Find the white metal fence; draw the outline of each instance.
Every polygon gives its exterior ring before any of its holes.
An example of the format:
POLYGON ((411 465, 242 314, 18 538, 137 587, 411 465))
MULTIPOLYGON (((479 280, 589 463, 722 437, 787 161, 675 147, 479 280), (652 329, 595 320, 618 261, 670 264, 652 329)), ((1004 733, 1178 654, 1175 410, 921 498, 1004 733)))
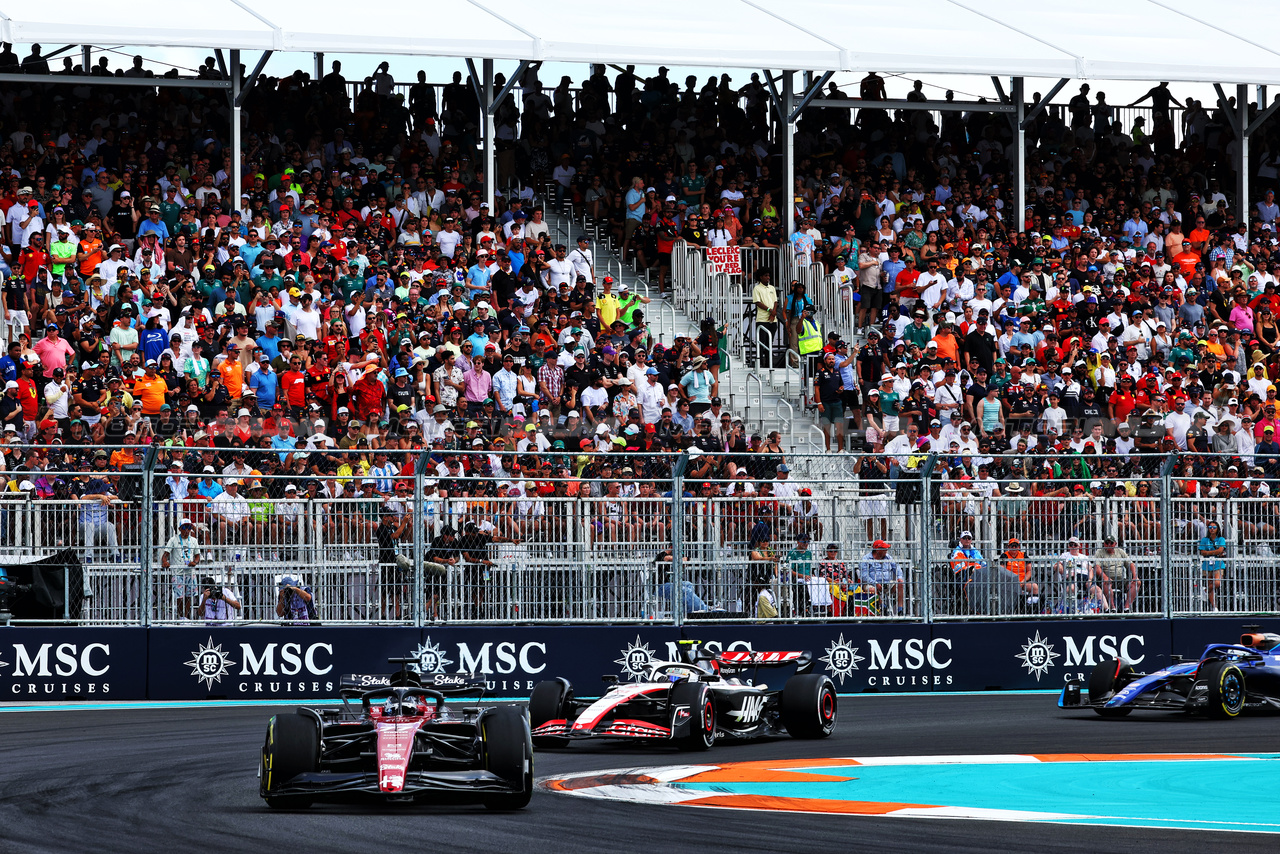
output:
MULTIPOLYGON (((363 475, 204 477, 167 498, 173 478, 147 472, 108 475, 111 494, 94 498, 66 488, 89 475, 8 472, 9 487, 0 498, 0 547, 14 562, 72 551, 79 567, 62 575, 62 612, 42 619, 104 625, 205 622, 429 623, 434 622, 619 622, 757 619, 781 620, 1034 618, 1046 615, 1256 613, 1280 612, 1280 501, 1273 500, 1264 475, 1233 483, 1172 477, 1173 457, 1148 477, 1017 479, 1015 460, 990 459, 998 480, 936 465, 941 458, 920 455, 916 469, 880 468, 868 454, 788 455, 775 458, 725 455, 738 475, 693 479, 683 455, 670 457, 672 476, 602 479, 579 467, 582 477, 522 479, 475 475, 446 494, 423 475, 371 478, 363 475), (892 545, 884 557, 870 551, 877 539, 892 545), (784 458, 791 472, 773 471, 784 458)), ((645 455, 624 455, 642 473, 645 455)))

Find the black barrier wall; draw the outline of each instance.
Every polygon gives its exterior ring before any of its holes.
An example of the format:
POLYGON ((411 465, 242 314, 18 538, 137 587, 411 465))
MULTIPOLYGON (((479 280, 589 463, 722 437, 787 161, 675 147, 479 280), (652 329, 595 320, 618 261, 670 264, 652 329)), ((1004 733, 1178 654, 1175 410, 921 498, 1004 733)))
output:
POLYGON ((573 682, 580 697, 603 691, 602 675, 613 675, 625 681, 640 679, 649 660, 673 658, 683 636, 719 650, 810 650, 841 693, 1056 689, 1068 675, 1085 674, 1101 659, 1119 655, 1150 672, 1168 664, 1171 654, 1196 657, 1207 643, 1235 641, 1247 626, 1280 632, 1280 619, 1204 619, 1174 620, 1098 620, 951 624, 711 625, 678 629, 671 627, 432 627, 428 628, 344 627, 17 628, 0 631, 0 695, 9 702, 56 701, 66 699, 333 699, 341 673, 389 672, 388 657, 413 657, 423 672, 472 672, 485 675, 494 697, 526 697, 538 681, 562 675, 573 682))

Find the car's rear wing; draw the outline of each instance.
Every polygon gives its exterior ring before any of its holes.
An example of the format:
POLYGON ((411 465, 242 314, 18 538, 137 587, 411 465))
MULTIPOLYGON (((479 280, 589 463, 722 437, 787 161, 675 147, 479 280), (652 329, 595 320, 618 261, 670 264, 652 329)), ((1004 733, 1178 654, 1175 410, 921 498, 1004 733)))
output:
POLYGON ((756 651, 734 650, 719 653, 716 657, 723 668, 739 670, 749 668, 795 666, 798 673, 807 670, 812 664, 812 653, 808 651, 756 651))
POLYGON ((406 669, 392 674, 345 674, 340 677, 339 691, 363 692, 393 687, 421 687, 435 690, 445 694, 456 693, 474 694, 485 690, 486 684, 484 677, 473 674, 447 674, 443 673, 421 674, 406 669))

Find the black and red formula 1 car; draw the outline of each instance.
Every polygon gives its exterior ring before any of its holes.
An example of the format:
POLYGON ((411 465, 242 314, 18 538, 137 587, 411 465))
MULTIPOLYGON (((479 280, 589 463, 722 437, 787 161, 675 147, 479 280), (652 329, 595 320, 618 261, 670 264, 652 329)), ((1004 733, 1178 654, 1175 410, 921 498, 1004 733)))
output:
POLYGON ((798 738, 826 738, 836 724, 836 693, 829 677, 808 672, 814 663, 810 652, 704 652, 696 642, 682 642, 682 661, 659 661, 651 663, 643 682, 618 684, 614 676, 603 677, 614 686, 598 698, 578 699, 566 678, 539 683, 532 692, 529 706, 534 745, 540 747, 565 746, 574 740, 594 738, 673 742, 683 749, 700 750, 710 748, 718 738, 752 739, 785 734, 798 738), (782 684, 762 683, 760 670, 781 670, 782 684))
POLYGON ((485 690, 484 679, 460 674, 423 675, 406 669, 390 675, 351 675, 341 678, 341 709, 299 708, 296 714, 275 715, 269 723, 260 765, 260 794, 272 808, 306 808, 315 800, 450 803, 479 802, 492 809, 518 809, 528 805, 533 789, 533 752, 526 710, 518 706, 479 706, 485 690), (474 697, 469 705, 455 705, 454 698, 474 697))

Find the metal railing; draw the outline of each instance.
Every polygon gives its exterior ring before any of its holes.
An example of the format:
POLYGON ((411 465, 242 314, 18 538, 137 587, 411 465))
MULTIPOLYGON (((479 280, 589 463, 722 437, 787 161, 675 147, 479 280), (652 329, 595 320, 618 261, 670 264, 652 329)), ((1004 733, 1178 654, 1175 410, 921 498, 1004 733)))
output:
POLYGON ((261 473, 262 457, 196 475, 168 469, 175 452, 151 450, 127 472, 23 470, 19 465, 0 475, 0 549, 20 585, 23 562, 68 553, 76 556, 45 590, 14 602, 14 621, 122 625, 181 623, 551 623, 769 619, 783 620, 1036 618, 1112 614, 1280 613, 1280 501, 1271 498, 1269 476, 1254 472, 1246 482, 1172 475, 1179 456, 1116 475, 1117 458, 1088 457, 1088 470, 1063 457, 948 457, 926 454, 738 454, 701 442, 702 453, 579 455, 475 454, 464 472, 431 457, 399 452, 394 466, 372 470, 366 455, 333 450, 335 470, 261 473), (891 542, 887 564, 870 552, 875 540, 891 542))

